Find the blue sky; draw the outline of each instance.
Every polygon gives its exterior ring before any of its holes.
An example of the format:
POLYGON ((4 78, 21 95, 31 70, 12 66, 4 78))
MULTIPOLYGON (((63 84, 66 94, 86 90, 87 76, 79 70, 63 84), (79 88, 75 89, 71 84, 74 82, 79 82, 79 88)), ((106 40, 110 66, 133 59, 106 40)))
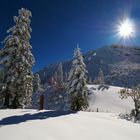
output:
MULTIPOLYGON (((31 41, 31 45, 33 46, 33 53, 35 57, 36 62, 34 68, 33 66, 33 71, 36 71, 52 63, 59 62, 59 61, 71 59, 73 54, 73 50, 78 42, 83 53, 106 45, 115 44, 120 43, 120 42, 113 31, 114 26, 118 21, 122 13, 126 12, 131 19, 133 19, 139 26, 140 14, 140 0, 0 0, 0 42, 7 36, 6 31, 9 28, 14 25, 13 16, 17 15, 17 10, 23 7, 29 9, 33 14, 31 27, 33 29, 31 41)), ((137 35, 130 44, 140 46, 139 35, 139 29, 137 29, 137 35)))

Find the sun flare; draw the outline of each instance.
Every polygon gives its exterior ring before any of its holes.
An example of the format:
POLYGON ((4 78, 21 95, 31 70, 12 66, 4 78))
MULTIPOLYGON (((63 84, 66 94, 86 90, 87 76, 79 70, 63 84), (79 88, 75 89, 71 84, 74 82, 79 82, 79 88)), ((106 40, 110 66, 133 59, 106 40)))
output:
POLYGON ((122 20, 117 26, 117 33, 120 38, 126 39, 131 38, 135 36, 135 31, 136 33, 135 29, 135 25, 133 21, 127 18, 127 19, 122 20))

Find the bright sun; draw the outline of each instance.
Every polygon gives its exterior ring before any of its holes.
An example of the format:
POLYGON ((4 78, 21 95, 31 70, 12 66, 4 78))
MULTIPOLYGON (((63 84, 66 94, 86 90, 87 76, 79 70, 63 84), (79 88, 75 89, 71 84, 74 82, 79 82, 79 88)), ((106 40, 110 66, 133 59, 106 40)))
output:
POLYGON ((135 36, 135 27, 134 22, 127 18, 127 19, 122 20, 117 26, 117 33, 120 38, 126 39, 131 38, 135 36))

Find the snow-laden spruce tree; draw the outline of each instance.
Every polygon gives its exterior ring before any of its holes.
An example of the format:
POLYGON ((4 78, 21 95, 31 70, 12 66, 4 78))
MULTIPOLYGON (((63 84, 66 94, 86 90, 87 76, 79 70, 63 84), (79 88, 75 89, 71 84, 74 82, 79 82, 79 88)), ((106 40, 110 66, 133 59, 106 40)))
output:
POLYGON ((1 100, 5 100, 4 101, 3 107, 5 108, 9 108, 11 104, 12 97, 14 96, 14 92, 9 92, 12 91, 13 91, 13 71, 14 70, 10 70, 9 71, 9 67, 12 67, 12 69, 13 69, 13 66, 12 60, 13 60, 10 52, 13 52, 13 48, 11 49, 12 48, 5 46, 7 47, 2 48, 0 51, 0 67, 2 68, 1 71, 1 75, 2 73, 0 80, 1 89, 0 90, 0 96, 1 100))
POLYGON ((41 83, 41 82, 39 74, 36 73, 34 76, 33 83, 33 90, 32 103, 33 108, 39 108, 39 103, 41 93, 42 95, 43 89, 41 83))
POLYGON ((63 71, 63 66, 62 62, 60 62, 58 68, 59 80, 61 81, 59 81, 63 86, 64 81, 64 77, 63 74, 64 76, 63 71))
POLYGON ((68 102, 70 105, 70 109, 76 111, 82 110, 86 110, 88 106, 87 97, 88 90, 86 84, 87 84, 87 80, 86 73, 87 73, 85 64, 84 64, 82 55, 80 51, 80 49, 77 44, 77 48, 74 51, 74 59, 72 63, 72 65, 69 75, 68 80, 66 85, 66 89, 68 96, 69 101, 68 102))
POLYGON ((98 78, 99 84, 105 84, 104 75, 103 71, 100 67, 98 78))
POLYGON ((54 75, 52 77, 53 86, 56 88, 60 88, 63 87, 64 82, 63 71, 63 66, 61 62, 60 62, 55 72, 54 71, 54 75))
POLYGON ((31 20, 29 19, 32 15, 30 11, 26 9, 22 8, 18 11, 19 16, 14 16, 14 21, 16 25, 11 28, 7 31, 10 35, 4 39, 4 48, 0 51, 1 63, 3 66, 5 70, 5 80, 4 82, 6 86, 5 87, 5 93, 4 91, 5 97, 5 105, 6 107, 17 108, 24 108, 30 106, 32 97, 33 87, 32 82, 33 78, 32 67, 34 63, 34 58, 31 52, 31 48, 32 48, 29 42, 30 38, 31 38, 30 34, 32 30, 30 27, 31 20))
POLYGON ((4 94, 4 76, 5 74, 3 69, 1 67, 0 72, 0 108, 3 108, 4 94))
POLYGON ((88 80, 88 84, 92 84, 93 82, 92 83, 92 79, 89 75, 88 80))
POLYGON ((64 74, 64 83, 66 83, 68 78, 68 74, 67 70, 64 74))

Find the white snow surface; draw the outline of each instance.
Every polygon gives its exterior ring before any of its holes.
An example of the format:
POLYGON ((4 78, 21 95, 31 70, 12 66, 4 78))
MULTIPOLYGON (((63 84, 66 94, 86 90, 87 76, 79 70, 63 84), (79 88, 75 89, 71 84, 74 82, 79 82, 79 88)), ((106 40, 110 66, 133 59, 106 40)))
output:
POLYGON ((140 124, 133 123, 133 122, 120 119, 116 115, 112 113, 84 112, 79 112, 71 114, 60 115, 59 113, 54 111, 52 116, 51 111, 47 111, 47 110, 39 112, 40 111, 32 110, 0 110, 0 139, 3 140, 38 140, 42 139, 43 140, 139 140, 140 138, 140 124))
MULTIPOLYGON (((124 88, 112 86, 108 86, 108 90, 106 87, 104 90, 104 86, 100 88, 100 86, 98 85, 88 85, 88 90, 89 88, 91 95, 90 93, 89 100, 89 110, 97 111, 97 107, 99 112, 107 112, 119 114, 122 113, 130 113, 130 111, 134 108, 134 104, 131 98, 125 99, 120 99, 119 91, 124 88)), ((106 84, 105 86, 107 87, 106 84)))
POLYGON ((140 140, 140 124, 131 122, 124 119, 119 119, 118 114, 122 113, 126 113, 130 111, 133 107, 133 103, 131 99, 121 100, 118 93, 122 88, 118 87, 109 86, 109 88, 103 90, 103 88, 99 89, 99 85, 88 85, 90 92, 89 105, 89 109, 96 111, 98 107, 98 112, 82 112, 82 111, 75 113, 76 112, 56 111, 47 110, 41 111, 26 109, 20 109, 14 110, 10 109, 0 110, 0 140, 41 140, 39 139, 46 140, 140 140))

